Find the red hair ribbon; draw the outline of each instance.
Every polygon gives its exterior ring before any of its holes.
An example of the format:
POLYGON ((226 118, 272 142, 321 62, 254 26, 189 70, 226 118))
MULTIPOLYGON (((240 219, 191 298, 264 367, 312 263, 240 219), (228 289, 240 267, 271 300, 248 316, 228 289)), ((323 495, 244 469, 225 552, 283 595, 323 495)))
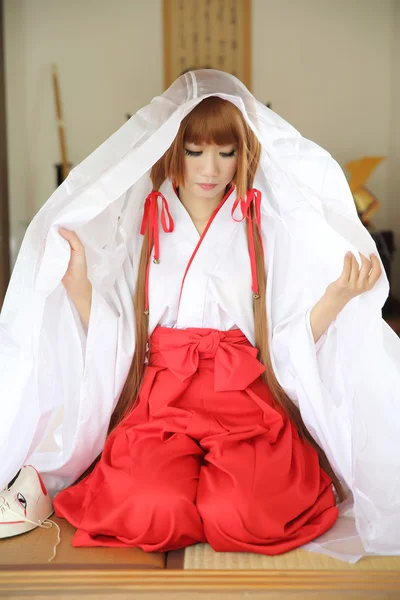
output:
POLYGON ((159 192, 153 190, 146 198, 144 206, 144 210, 140 232, 143 236, 149 226, 149 248, 146 275, 146 297, 145 314, 149 314, 149 283, 150 257, 152 246, 154 247, 153 263, 158 264, 160 261, 159 236, 158 201, 159 196, 162 200, 161 217, 161 224, 164 232, 168 233, 172 232, 174 228, 174 224, 168 205, 166 198, 159 192))
POLYGON ((262 249, 261 224, 261 202, 262 196, 260 191, 254 188, 247 191, 245 199, 241 198, 237 198, 234 203, 231 212, 232 218, 238 223, 247 217, 247 222, 249 241, 249 247, 252 278, 252 289, 254 298, 259 298, 259 291, 257 273, 254 237, 252 224, 253 220, 250 212, 251 204, 254 203, 255 211, 255 218, 260 236, 262 249), (242 219, 236 219, 234 215, 236 209, 240 203, 242 215, 242 219))

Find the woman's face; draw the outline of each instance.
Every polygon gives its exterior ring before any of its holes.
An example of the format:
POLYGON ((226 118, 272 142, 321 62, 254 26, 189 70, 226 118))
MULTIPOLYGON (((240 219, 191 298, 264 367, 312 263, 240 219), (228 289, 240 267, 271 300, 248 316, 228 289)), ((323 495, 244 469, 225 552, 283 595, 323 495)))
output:
POLYGON ((223 197, 226 187, 233 179, 237 169, 237 148, 235 144, 231 144, 226 146, 208 145, 198 145, 191 143, 185 143, 184 150, 184 173, 185 183, 184 187, 186 192, 190 193, 199 198, 214 198, 219 195, 223 197))

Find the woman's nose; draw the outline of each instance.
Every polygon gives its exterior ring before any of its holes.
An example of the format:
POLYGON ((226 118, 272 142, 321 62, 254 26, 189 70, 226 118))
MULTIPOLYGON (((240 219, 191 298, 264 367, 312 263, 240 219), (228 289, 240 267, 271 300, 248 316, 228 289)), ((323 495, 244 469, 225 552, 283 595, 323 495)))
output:
POLYGON ((218 175, 219 171, 218 161, 218 157, 213 155, 212 153, 209 154, 204 156, 204 159, 202 165, 202 170, 204 175, 213 176, 218 175))

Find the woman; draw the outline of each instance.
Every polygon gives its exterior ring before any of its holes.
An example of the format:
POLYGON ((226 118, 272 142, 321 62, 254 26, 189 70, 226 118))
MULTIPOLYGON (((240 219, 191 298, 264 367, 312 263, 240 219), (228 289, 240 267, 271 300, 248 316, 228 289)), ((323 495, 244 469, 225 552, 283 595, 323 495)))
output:
MULTIPOLYGON (((364 467, 366 458, 387 465, 386 478, 398 459, 387 451, 377 459, 359 424, 372 426, 386 450, 396 434, 370 404, 378 386, 398 384, 399 376, 383 346, 380 310, 388 289, 371 238, 359 221, 342 173, 326 152, 306 140, 265 107, 261 107, 235 77, 211 70, 185 74, 161 97, 136 115, 132 124, 118 132, 76 170, 42 216, 41 227, 50 227, 42 257, 36 268, 35 288, 46 300, 37 344, 48 373, 61 373, 61 379, 38 378, 39 399, 56 397, 65 410, 62 428, 55 436, 60 448, 52 463, 42 452, 27 453, 54 491, 73 481, 101 451, 112 410, 111 431, 98 464, 86 479, 58 495, 54 508, 77 526, 76 545, 136 545, 151 550, 167 550, 206 539, 217 549, 280 553, 311 540, 333 526, 337 516, 330 477, 341 500, 344 494, 336 473, 356 498, 362 543, 391 544, 389 518, 397 516, 378 503, 388 492, 373 497, 378 486, 364 467), (353 345, 364 341, 364 348, 374 349, 377 359, 365 389, 353 345), (50 351, 62 340, 81 348, 66 367, 61 355, 50 351), (309 431, 327 454, 316 450, 294 403, 298 404, 309 431), (67 254, 59 245, 59 227, 73 249, 67 254), (386 527, 371 536, 371 523, 379 520, 386 527), (354 254, 361 250, 360 269, 354 254), (60 210, 62 196, 69 198, 60 210)), ((42 417, 32 443, 34 449, 48 424, 42 417)))

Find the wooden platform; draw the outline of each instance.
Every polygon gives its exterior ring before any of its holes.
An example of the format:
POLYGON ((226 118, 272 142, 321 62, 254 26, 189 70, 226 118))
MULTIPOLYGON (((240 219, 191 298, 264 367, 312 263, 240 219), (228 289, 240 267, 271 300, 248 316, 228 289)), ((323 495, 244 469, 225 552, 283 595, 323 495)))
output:
POLYGON ((164 600, 232 600, 242 598, 278 600, 333 600, 400 599, 400 557, 366 557, 354 566, 325 556, 298 550, 276 557, 268 557, 257 554, 237 553, 215 553, 208 544, 200 544, 170 553, 146 553, 138 549, 74 548, 70 545, 74 529, 63 520, 54 518, 61 528, 61 540, 54 560, 48 562, 58 535, 56 529, 38 529, 20 536, 0 541, 0 598, 26 598, 40 600, 60 598, 67 599, 103 600, 107 599, 164 600))
POLYGON ((74 548, 71 542, 75 529, 66 521, 53 515, 50 519, 59 525, 61 533, 60 537, 61 541, 56 548, 56 557, 48 563, 53 554, 53 549, 58 539, 57 530, 54 526, 50 529, 37 528, 25 534, 0 540, 0 569, 3 573, 7 568, 20 569, 28 569, 55 570, 59 567, 63 569, 102 569, 106 568, 135 569, 164 569, 166 565, 166 553, 147 553, 138 548, 74 548))

